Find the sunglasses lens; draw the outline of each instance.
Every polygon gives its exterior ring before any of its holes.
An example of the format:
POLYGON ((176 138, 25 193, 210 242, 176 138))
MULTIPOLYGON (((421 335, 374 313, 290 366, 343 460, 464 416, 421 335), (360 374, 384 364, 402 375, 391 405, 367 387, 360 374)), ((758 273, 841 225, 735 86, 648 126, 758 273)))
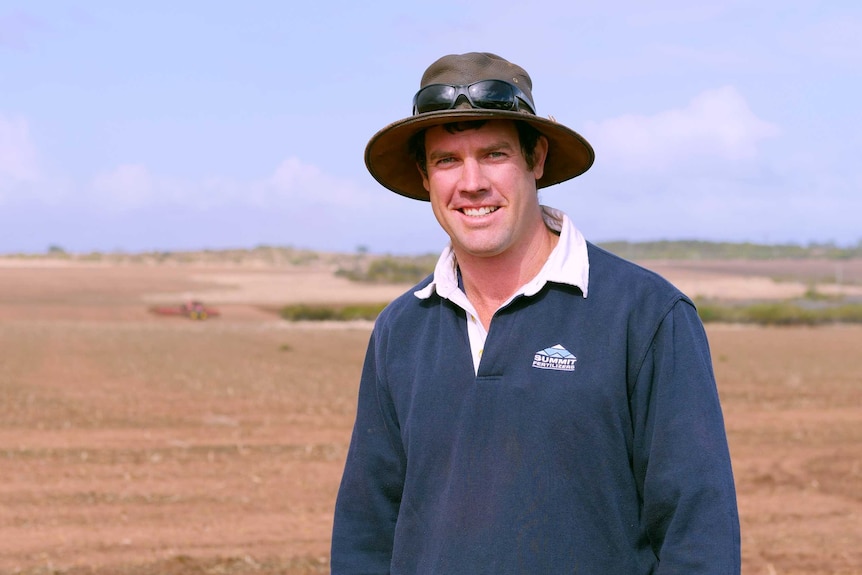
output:
POLYGON ((437 85, 430 85, 423 89, 417 94, 415 103, 416 113, 421 113, 449 109, 453 105, 456 92, 456 88, 452 86, 439 84, 437 85))
POLYGON ((462 96, 466 93, 471 105, 475 108, 498 110, 518 110, 518 97, 523 100, 530 112, 534 112, 532 104, 520 90, 504 81, 498 80, 482 80, 467 86, 458 86, 442 84, 435 84, 427 86, 419 91, 414 98, 414 114, 451 109, 462 96))
POLYGON ((496 80, 487 80, 475 83, 469 86, 469 94, 475 106, 488 109, 500 109, 509 110, 514 108, 515 100, 514 92, 511 86, 504 82, 496 80))

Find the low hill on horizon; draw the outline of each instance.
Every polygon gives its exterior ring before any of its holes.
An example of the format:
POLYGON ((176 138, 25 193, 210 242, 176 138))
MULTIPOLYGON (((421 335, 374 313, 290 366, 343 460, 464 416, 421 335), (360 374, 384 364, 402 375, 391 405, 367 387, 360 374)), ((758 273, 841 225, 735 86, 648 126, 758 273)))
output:
POLYGON ((733 259, 756 260, 783 259, 845 259, 862 258, 862 241, 851 247, 841 247, 832 243, 803 245, 795 244, 762 244, 747 242, 715 242, 696 240, 663 240, 659 241, 631 242, 625 241, 598 242, 599 246, 626 259, 637 260, 722 260, 733 259))
MULTIPOLYGON (((187 250, 166 250, 133 252, 115 251, 72 252, 54 244, 42 253, 0 253, 0 258, 29 259, 55 259, 88 262, 176 263, 243 263, 256 262, 280 265, 341 265, 346 261, 367 261, 384 258, 393 258, 400 261, 426 262, 430 258, 436 261, 437 254, 407 254, 375 253, 359 247, 355 252, 332 252, 287 246, 258 245, 252 248, 234 248, 187 250)), ((596 242, 598 246, 629 260, 720 260, 827 259, 836 260, 862 258, 862 240, 855 246, 839 246, 833 243, 791 244, 763 244, 748 242, 717 242, 698 240, 665 240, 636 242, 622 241, 596 242)))

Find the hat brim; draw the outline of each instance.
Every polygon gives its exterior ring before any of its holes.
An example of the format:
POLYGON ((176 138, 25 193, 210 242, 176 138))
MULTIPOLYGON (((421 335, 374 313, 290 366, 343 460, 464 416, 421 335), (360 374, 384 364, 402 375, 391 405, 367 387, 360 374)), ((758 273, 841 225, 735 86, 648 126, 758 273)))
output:
POLYGON ((549 151, 545 162, 543 175, 537 182, 537 188, 544 188, 573 178, 586 172, 594 162, 594 151, 588 142, 576 132, 552 120, 521 112, 468 108, 431 112, 406 118, 386 126, 373 136, 366 147, 365 160, 369 172, 381 185, 398 194, 420 200, 429 201, 429 194, 424 188, 421 176, 409 148, 409 140, 419 131, 435 126, 452 122, 476 120, 513 120, 525 122, 536 128, 549 142, 549 151))

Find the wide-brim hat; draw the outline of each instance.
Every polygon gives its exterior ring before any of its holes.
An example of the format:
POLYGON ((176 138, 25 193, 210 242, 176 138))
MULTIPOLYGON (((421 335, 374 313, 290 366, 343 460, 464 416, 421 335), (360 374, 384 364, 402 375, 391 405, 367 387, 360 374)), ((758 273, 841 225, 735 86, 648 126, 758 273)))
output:
MULTIPOLYGON (((538 116, 521 106, 520 110, 501 110, 458 106, 451 109, 419 113, 395 122, 383 128, 370 139, 365 152, 365 162, 370 173, 380 184, 392 191, 411 198, 428 201, 429 196, 423 185, 422 178, 409 145, 411 138, 422 130, 445 123, 478 120, 517 120, 531 125, 548 139, 549 147, 542 177, 537 180, 537 188, 542 188, 568 180, 586 172, 594 161, 594 151, 588 142, 575 131, 555 121, 553 117, 545 118, 538 116)), ((419 90, 433 84, 447 84, 455 86, 466 86, 482 80, 497 79, 516 85, 533 104, 531 79, 524 69, 498 56, 488 53, 469 53, 460 55, 447 55, 434 62, 423 74, 419 90)))

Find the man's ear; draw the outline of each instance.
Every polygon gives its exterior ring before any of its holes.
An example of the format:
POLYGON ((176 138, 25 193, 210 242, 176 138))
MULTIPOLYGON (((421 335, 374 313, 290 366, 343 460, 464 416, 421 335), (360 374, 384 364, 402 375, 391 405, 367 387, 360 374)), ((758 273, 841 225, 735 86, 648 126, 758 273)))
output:
POLYGON ((548 140, 544 135, 540 135, 537 140, 533 155, 533 172, 536 180, 538 180, 544 175, 544 165, 547 157, 549 146, 548 140))

